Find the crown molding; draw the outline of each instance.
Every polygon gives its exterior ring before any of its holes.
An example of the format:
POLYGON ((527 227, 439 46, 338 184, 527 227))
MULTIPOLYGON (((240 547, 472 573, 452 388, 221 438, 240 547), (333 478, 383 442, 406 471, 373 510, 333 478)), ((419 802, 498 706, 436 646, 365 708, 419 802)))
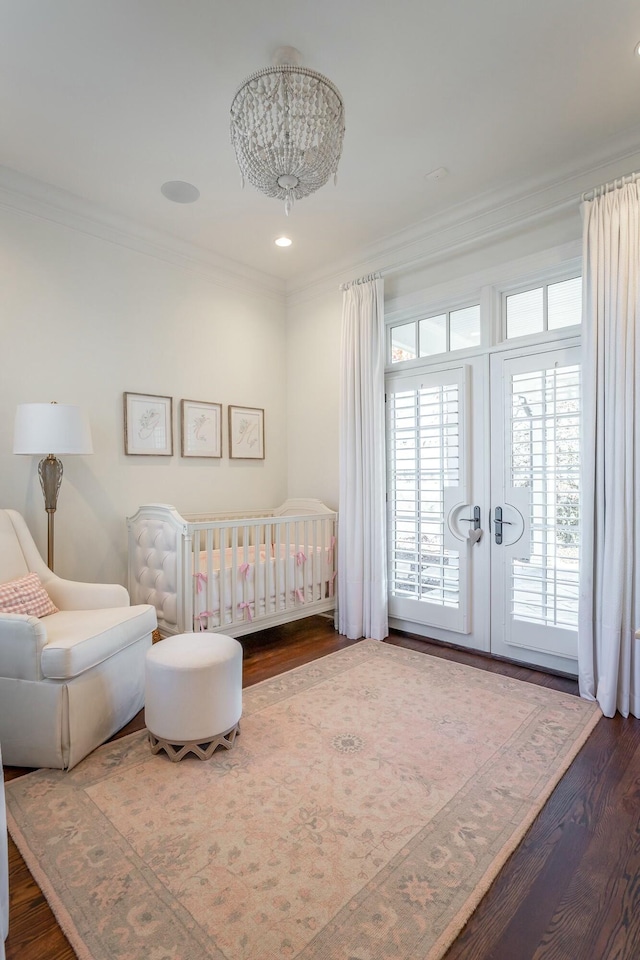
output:
POLYGON ((593 154, 588 162, 558 171, 554 179, 533 178, 524 183, 507 183, 498 190, 484 193, 364 247, 360 251, 304 276, 286 281, 116 214, 63 190, 0 165, 0 208, 37 219, 56 223, 67 228, 126 248, 198 274, 220 287, 292 305, 336 291, 340 284, 374 271, 399 276, 473 249, 489 241, 504 239, 520 231, 574 216, 578 228, 580 195, 599 184, 640 169, 640 143, 636 128, 607 143, 607 153, 593 154))
POLYGON ((355 277, 378 271, 384 276, 405 274, 472 249, 487 242, 505 239, 517 232, 572 216, 579 230, 581 194, 599 184, 640 169, 640 143, 636 130, 618 139, 616 155, 592 155, 590 164, 560 171, 553 180, 534 179, 518 185, 511 183, 498 190, 479 195, 467 202, 450 207, 440 213, 363 248, 358 258, 345 258, 307 276, 287 283, 287 304, 295 304, 321 296, 355 277))
POLYGON ((251 268, 237 261, 222 257, 197 246, 115 214, 68 192, 0 165, 0 208, 38 220, 52 222, 69 229, 137 252, 198 274, 218 286, 237 292, 268 298, 283 303, 286 296, 285 282, 281 279, 251 268))

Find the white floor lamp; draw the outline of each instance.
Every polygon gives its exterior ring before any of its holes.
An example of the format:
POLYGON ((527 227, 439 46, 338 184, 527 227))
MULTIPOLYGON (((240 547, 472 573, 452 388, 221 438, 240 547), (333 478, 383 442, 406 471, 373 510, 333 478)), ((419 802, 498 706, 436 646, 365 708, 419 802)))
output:
POLYGON ((16 411, 13 454, 44 456, 38 467, 48 518, 47 564, 53 571, 54 549, 54 516, 63 473, 63 465, 57 455, 92 454, 93 450, 90 428, 87 418, 78 405, 50 403, 31 403, 19 404, 16 411))

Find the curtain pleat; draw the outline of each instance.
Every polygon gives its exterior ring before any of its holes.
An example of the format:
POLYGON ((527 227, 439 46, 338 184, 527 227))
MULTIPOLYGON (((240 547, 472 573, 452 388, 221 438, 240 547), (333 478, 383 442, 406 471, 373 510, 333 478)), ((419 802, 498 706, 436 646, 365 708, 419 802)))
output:
POLYGON ((388 635, 386 552, 386 480, 384 397, 384 314, 383 281, 378 278, 350 284, 343 292, 341 357, 339 518, 338 557, 338 630, 350 638, 368 637, 380 640, 388 635))
POLYGON ((640 186, 636 181, 583 204, 584 235, 583 250, 583 372, 584 392, 582 460, 581 573, 578 644, 580 695, 598 701, 606 717, 619 713, 640 717, 640 660, 635 632, 640 626, 640 593, 637 574, 640 546, 640 339, 638 328, 640 313, 640 186))

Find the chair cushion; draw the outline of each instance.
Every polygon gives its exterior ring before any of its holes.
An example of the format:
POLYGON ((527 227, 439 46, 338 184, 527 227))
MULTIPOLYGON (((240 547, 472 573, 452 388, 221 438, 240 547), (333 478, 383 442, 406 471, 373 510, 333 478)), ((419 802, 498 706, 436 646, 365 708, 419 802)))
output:
POLYGON ((36 573, 30 573, 22 577, 0 584, 0 612, 26 615, 40 618, 59 612, 49 596, 36 573))
POLYGON ((156 626, 155 608, 147 604, 128 607, 120 607, 92 610, 59 611, 43 620, 47 633, 47 642, 43 649, 41 657, 41 667, 44 677, 51 679, 69 679, 108 659, 120 650, 134 643, 154 630, 156 626))

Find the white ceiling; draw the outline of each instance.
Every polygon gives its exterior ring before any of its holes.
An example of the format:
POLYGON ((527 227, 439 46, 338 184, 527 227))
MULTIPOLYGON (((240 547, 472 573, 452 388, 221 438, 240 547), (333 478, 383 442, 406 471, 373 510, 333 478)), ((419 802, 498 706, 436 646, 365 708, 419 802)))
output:
POLYGON ((356 254, 368 245, 485 195, 487 200, 551 182, 640 143, 640 59, 633 50, 640 37, 640 4, 633 0, 0 0, 0 163, 140 223, 282 279, 298 278, 320 267, 356 254), (241 185, 228 133, 229 105, 238 86, 248 74, 270 63, 274 50, 285 43, 301 50, 304 64, 327 75, 342 92, 346 109, 346 133, 337 182, 298 202, 287 219, 282 203, 241 185), (198 186, 202 199, 191 205, 172 204, 160 194, 161 183, 178 178, 198 186), (428 183, 423 175, 442 165, 451 172, 445 180, 428 183), (289 250, 276 249, 272 240, 285 231, 295 242, 289 250))

